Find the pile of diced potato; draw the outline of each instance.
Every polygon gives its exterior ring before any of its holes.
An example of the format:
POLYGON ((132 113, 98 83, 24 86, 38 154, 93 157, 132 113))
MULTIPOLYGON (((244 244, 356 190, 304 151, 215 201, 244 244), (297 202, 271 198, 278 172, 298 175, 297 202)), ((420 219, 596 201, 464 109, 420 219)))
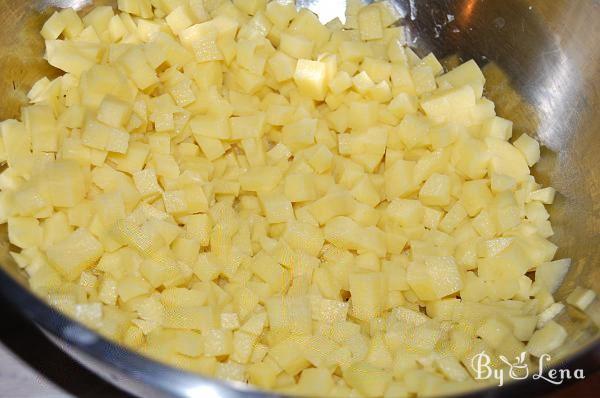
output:
MULTIPOLYGON (((525 133, 512 142, 512 122, 495 115, 494 104, 483 96, 485 78, 475 62, 469 61, 447 73, 432 53, 421 59, 404 44, 392 3, 349 1, 345 25, 336 19, 323 26, 314 14, 285 0, 118 0, 118 9, 97 6, 82 18, 70 8, 54 13, 42 28, 48 62, 66 73, 53 80, 42 78, 32 88, 20 119, 1 122, 0 159, 9 165, 0 175, 0 223, 7 223, 15 261, 28 274, 31 288, 54 306, 106 336, 151 357, 188 370, 292 394, 315 396, 397 397, 451 393, 477 387, 470 358, 485 350, 495 367, 505 366, 497 358, 550 353, 565 341, 566 331, 552 319, 565 307, 551 297, 571 265, 568 259, 553 261, 558 246, 547 240, 553 233, 545 205, 553 203, 555 190, 537 184, 529 169, 540 159, 540 145, 525 133)), ((594 294, 581 290, 571 301, 587 306, 594 294)))

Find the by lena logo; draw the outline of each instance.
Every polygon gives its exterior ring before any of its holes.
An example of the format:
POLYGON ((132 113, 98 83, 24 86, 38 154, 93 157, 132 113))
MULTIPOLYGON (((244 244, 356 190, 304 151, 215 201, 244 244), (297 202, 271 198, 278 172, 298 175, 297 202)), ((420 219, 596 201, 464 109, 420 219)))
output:
MULTIPOLYGON (((512 360, 511 360, 502 355, 497 358, 509 368, 500 369, 496 367, 492 366, 492 361, 489 355, 483 351, 473 357, 471 361, 471 366, 477 380, 495 380, 500 387, 504 385, 507 379, 514 380, 520 380, 528 378, 530 374, 529 364, 527 362, 527 353, 523 352, 512 360)), ((544 354, 539 357, 537 369, 531 373, 532 379, 545 381, 555 385, 560 385, 566 380, 576 379, 581 380, 585 378, 583 369, 577 369, 573 371, 566 369, 550 369, 546 372, 545 367, 551 360, 550 354, 544 354)))

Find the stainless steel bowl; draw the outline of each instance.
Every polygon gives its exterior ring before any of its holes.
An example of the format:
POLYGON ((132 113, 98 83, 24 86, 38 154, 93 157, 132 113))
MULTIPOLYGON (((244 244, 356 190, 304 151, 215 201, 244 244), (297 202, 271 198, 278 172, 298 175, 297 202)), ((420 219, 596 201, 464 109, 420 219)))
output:
MULTIPOLYGON (((486 87, 487 95, 496 102, 498 114, 514 120, 516 131, 534 134, 545 145, 542 161, 534 168, 538 181, 554 186, 560 194, 551 212, 556 234, 553 239, 560 245, 559 256, 572 257, 575 262, 557 297, 561 300, 578 285, 600 291, 600 130, 600 2, 594 0, 396 0, 397 9, 403 14, 411 45, 422 55, 431 50, 450 66, 458 60, 474 58, 484 69, 488 82, 486 87)), ((28 291, 25 279, 8 254, 9 246, 5 229, 0 229, 0 293, 32 321, 45 330, 50 338, 76 359, 109 381, 134 394, 145 397, 232 397, 269 395, 242 385, 235 385, 183 372, 147 359, 108 341, 52 309, 28 291)), ((92 0, 0 0, 0 119, 16 117, 33 82, 42 75, 58 75, 42 60, 43 44, 38 32, 51 7, 86 7, 92 0)), ((586 314, 570 311, 559 318, 571 334, 569 340, 559 351, 560 360, 554 366, 584 369, 587 375, 600 368, 600 305, 596 302, 586 314)), ((489 389, 472 393, 483 396, 525 395, 553 388, 551 384, 540 381, 527 380, 513 383, 503 388, 489 389)), ((298 4, 309 7, 323 17, 344 14, 345 0, 298 0, 298 4)))

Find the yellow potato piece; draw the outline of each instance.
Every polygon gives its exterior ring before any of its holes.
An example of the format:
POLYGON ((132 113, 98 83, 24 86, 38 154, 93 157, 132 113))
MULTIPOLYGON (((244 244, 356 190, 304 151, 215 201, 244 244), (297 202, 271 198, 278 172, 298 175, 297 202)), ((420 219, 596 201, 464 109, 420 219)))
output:
MULTIPOLYGON (((537 356, 556 350, 568 336, 554 318, 565 306, 552 298, 569 268, 570 259, 553 260, 558 247, 547 239, 554 234, 545 205, 553 204, 557 191, 537 183, 529 168, 540 160, 540 144, 526 133, 512 141, 512 122, 496 115, 494 104, 483 96, 486 78, 473 60, 446 72, 433 53, 421 58, 404 44, 403 28, 394 25, 399 16, 389 0, 366 5, 360 0, 348 1, 346 23, 335 20, 323 26, 315 14, 288 1, 174 1, 118 0, 117 8, 95 7, 82 19, 71 9, 53 13, 42 28, 48 62, 65 73, 54 80, 42 76, 30 89, 19 119, 0 122, 0 160, 8 165, 0 176, 0 222, 7 225, 13 260, 25 271, 32 289, 54 306, 110 338, 151 357, 206 376, 239 381, 291 395, 390 397, 449 394, 475 385, 471 359, 481 352, 513 358, 524 352, 537 356)), ((578 287, 565 302, 583 311, 595 299, 595 293, 578 287)))

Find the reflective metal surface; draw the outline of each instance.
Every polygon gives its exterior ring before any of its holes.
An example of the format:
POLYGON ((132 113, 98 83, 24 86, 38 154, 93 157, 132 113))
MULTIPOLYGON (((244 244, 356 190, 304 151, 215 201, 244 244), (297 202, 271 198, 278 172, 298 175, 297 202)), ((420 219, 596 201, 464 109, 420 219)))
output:
MULTIPOLYGON (((564 298, 577 284, 600 291, 600 131, 600 24, 600 2, 591 0, 399 0, 395 2, 408 30, 409 43, 422 55, 432 51, 451 65, 459 58, 465 60, 473 58, 483 67, 488 80, 485 92, 497 105, 497 113, 514 121, 516 134, 526 132, 537 136, 545 147, 542 160, 534 169, 538 181, 556 187, 560 195, 551 210, 556 233, 553 239, 560 247, 558 257, 572 257, 574 261, 570 274, 558 293, 558 299, 564 298)), ((146 359, 107 341, 52 310, 27 291, 25 281, 8 255, 7 230, 0 230, 0 280, 0 292, 32 320, 38 323, 69 353, 102 376, 139 396, 224 397, 265 395, 245 386, 235 386, 179 371, 146 359)), ((87 0, 45 0, 22 1, 0 0, 0 118, 15 117, 32 83, 43 74, 57 74, 41 58, 43 51, 38 33, 49 6, 80 8, 92 2, 87 0)), ((584 368, 587 373, 597 370, 600 364, 600 345, 597 325, 600 321, 600 304, 595 303, 588 316, 573 312, 565 313, 560 319, 572 335, 560 352, 566 367, 584 368)), ((526 395, 552 388, 549 383, 526 381, 500 388, 473 393, 482 396, 526 395)), ((307 6, 323 16, 343 15, 345 0, 298 0, 299 4, 307 6)))

